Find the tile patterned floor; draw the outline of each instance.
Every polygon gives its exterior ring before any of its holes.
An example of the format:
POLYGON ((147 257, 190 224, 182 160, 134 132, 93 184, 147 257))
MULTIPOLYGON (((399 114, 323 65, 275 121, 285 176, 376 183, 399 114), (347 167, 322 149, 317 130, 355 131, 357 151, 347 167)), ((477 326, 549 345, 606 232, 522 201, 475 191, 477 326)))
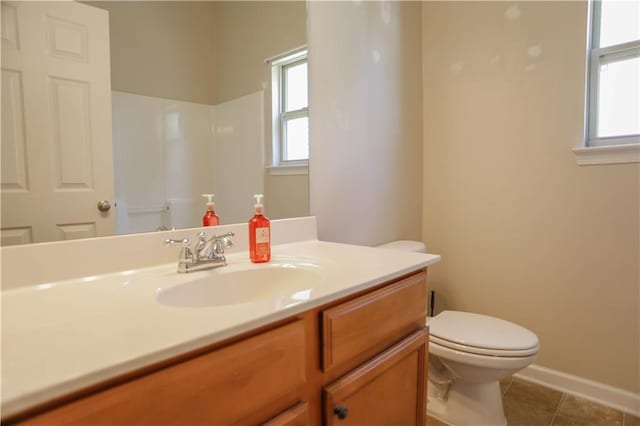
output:
MULTIPOLYGON (((506 417, 509 426, 640 426, 640 418, 567 394, 551 389, 517 379, 508 378, 500 383, 503 394, 503 403, 506 417)), ((446 426, 445 424, 432 417, 427 417, 426 426, 446 426)))

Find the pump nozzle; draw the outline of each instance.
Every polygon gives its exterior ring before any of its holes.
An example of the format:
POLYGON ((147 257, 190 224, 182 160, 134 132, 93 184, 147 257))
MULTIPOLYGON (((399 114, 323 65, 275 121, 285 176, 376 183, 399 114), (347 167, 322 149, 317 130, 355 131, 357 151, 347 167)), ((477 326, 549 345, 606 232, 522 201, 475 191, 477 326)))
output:
POLYGON ((262 202, 263 194, 255 194, 252 196, 254 196, 256 200, 256 204, 254 206, 254 210, 255 214, 259 214, 262 215, 263 213, 263 207, 262 202))
POLYGON ((213 204, 214 206, 213 200, 214 194, 202 194, 202 196, 208 199, 208 200, 206 204, 207 208, 213 209, 213 204))

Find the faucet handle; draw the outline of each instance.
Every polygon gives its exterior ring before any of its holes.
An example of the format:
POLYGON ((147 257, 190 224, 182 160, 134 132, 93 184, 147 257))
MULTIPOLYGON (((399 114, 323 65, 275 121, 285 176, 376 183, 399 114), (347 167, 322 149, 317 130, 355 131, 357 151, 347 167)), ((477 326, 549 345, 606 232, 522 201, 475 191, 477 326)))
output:
POLYGON ((235 235, 232 231, 227 233, 218 235, 215 235, 209 240, 213 242, 213 252, 216 256, 221 257, 224 261, 224 254, 225 248, 229 248, 233 246, 233 241, 229 238, 235 235))
POLYGON ((182 240, 168 239, 164 240, 164 244, 167 245, 173 245, 178 243, 182 243, 183 247, 185 246, 189 246, 191 242, 190 239, 186 238, 182 240))
POLYGON ((178 243, 182 243, 182 248, 180 252, 179 258, 179 262, 188 262, 192 261, 193 257, 193 253, 190 247, 192 241, 188 238, 184 238, 186 239, 180 240, 168 239, 164 241, 164 245, 173 245, 178 243))
MULTIPOLYGON (((235 232, 228 232, 224 234, 214 235, 213 235, 210 240, 216 240, 225 241, 225 245, 228 242, 232 244, 232 242, 229 238, 235 236, 235 232)), ((231 245, 226 246, 231 248, 231 245)))

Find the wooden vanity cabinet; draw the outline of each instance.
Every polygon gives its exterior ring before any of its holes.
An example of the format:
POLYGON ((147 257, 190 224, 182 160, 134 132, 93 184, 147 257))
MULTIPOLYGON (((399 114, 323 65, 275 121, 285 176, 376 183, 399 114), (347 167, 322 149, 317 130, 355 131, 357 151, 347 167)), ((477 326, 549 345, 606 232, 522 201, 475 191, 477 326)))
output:
POLYGON ((334 425, 423 425, 426 412, 426 396, 428 332, 425 322, 427 297, 426 269, 307 311, 230 340, 124 376, 4 420, 2 424, 48 425, 262 425, 275 426, 334 425))
POLYGON ((365 425, 369 426, 386 425, 424 425, 426 414, 426 389, 428 354, 428 329, 425 325, 427 296, 426 271, 414 275, 326 310, 322 313, 323 369, 329 377, 341 376, 323 388, 325 425, 365 425))

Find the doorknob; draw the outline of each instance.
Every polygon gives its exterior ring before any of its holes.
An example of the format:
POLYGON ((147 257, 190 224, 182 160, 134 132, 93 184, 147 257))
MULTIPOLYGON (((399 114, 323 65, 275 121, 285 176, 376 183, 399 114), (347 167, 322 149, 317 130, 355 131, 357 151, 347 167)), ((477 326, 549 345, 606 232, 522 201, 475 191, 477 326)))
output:
POLYGON ((102 212, 106 212, 110 210, 111 206, 110 202, 107 200, 101 200, 103 201, 99 201, 97 205, 98 210, 102 212))

